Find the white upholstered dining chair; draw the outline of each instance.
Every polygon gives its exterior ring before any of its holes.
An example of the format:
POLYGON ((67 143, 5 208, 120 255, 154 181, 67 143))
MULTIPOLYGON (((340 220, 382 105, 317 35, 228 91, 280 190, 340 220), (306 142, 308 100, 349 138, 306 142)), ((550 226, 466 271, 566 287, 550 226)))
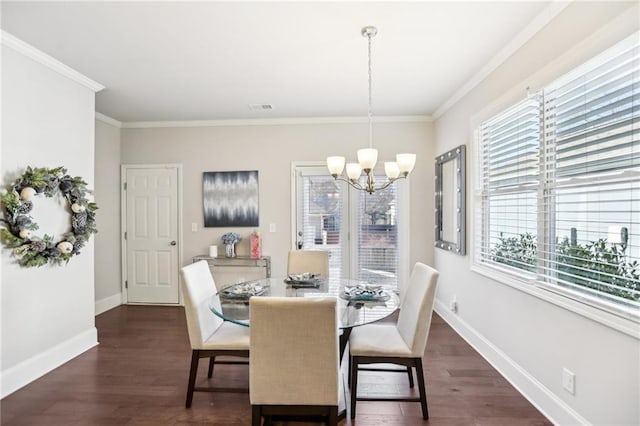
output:
MULTIPOLYGON (((213 374, 214 365, 227 364, 227 365, 242 364, 248 365, 248 356, 240 358, 235 356, 226 356, 219 357, 221 356, 211 356, 209 359, 208 374, 208 378, 211 378, 213 374)), ((224 288, 219 288, 214 279, 208 261, 203 260, 196 262, 199 265, 193 268, 198 271, 199 279, 203 284, 206 282, 208 286, 214 287, 218 292, 224 288), (205 264, 208 270, 209 274, 205 271, 205 264)))
POLYGON ((329 255, 328 251, 318 250, 294 250, 289 252, 288 257, 287 274, 294 274, 307 272, 314 273, 319 273, 323 278, 327 279, 329 276, 329 255))
POLYGON ((273 415, 324 416, 330 425, 337 425, 337 418, 339 395, 339 368, 337 310, 335 297, 286 298, 280 297, 251 297, 250 302, 250 399, 252 407, 252 425, 260 426, 262 417, 269 419, 273 415))
MULTIPOLYGON (((356 418, 356 400, 388 400, 420 402, 424 419, 429 419, 422 361, 425 352, 431 321, 439 272, 432 268, 421 263, 416 263, 402 303, 397 322, 393 324, 386 323, 368 324, 353 329, 349 339, 350 356, 351 418, 356 418), (419 398, 358 398, 357 393, 358 373, 360 364, 378 364, 379 363, 402 365, 410 369, 415 368, 419 387, 419 398)), ((410 378, 410 387, 414 381, 410 378)))
MULTIPOLYGON (((249 328, 222 320, 210 310, 210 303, 220 303, 214 281, 206 261, 199 261, 182 268, 182 287, 189 338, 192 349, 192 355, 186 401, 187 409, 191 406, 194 391, 217 392, 247 392, 246 388, 241 389, 224 387, 195 387, 198 366, 200 358, 210 358, 208 377, 212 378, 213 366, 216 356, 249 357, 249 328)), ((232 363, 247 363, 245 362, 230 362, 232 363)))

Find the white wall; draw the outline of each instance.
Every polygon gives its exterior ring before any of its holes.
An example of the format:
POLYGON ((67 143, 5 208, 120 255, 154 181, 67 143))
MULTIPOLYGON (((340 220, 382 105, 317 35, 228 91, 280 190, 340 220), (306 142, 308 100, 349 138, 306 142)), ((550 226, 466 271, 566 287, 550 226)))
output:
POLYGON ((120 304, 121 300, 120 213, 120 128, 106 120, 95 119, 95 171, 96 179, 94 191, 95 201, 99 207, 97 218, 99 222, 99 232, 95 237, 95 314, 99 314, 120 304))
MULTIPOLYGON (((26 166, 43 167, 65 166, 70 174, 83 177, 91 188, 94 182, 94 90, 70 78, 70 70, 64 76, 54 69, 64 69, 60 64, 22 45, 17 40, 2 36, 2 117, 1 166, 2 188, 6 187, 22 174, 26 166), (39 55, 48 65, 30 59, 39 55), (28 57, 14 49, 31 53, 28 57)), ((74 256, 66 266, 33 268, 28 269, 17 266, 9 250, 2 248, 2 261, 1 316, 2 320, 1 377, 2 398, 96 344, 97 338, 94 322, 94 249, 92 238, 80 255, 74 256)))
MULTIPOLYGON (((463 258, 437 249, 434 263, 441 272, 437 304, 437 311, 471 343, 540 409, 556 424, 639 425, 640 421, 640 345, 637 337, 640 331, 637 323, 585 310, 581 315, 549 301, 554 299, 542 292, 536 295, 483 276, 471 270, 471 254, 463 258), (563 366, 576 373, 576 394, 572 395, 563 390, 561 380, 563 366), (604 320, 610 320, 628 332, 621 332, 589 317, 592 313, 604 320), (458 302, 459 312, 455 315, 447 308, 454 294, 458 302)), ((524 98, 526 86, 536 90, 638 29, 638 5, 610 2, 576 2, 569 6, 540 32, 462 99, 437 119, 435 125, 437 154, 461 144, 471 148, 471 129, 478 120, 524 98)), ((467 189, 473 190, 473 175, 469 167, 467 189)), ((472 226, 473 212, 468 212, 467 226, 472 226)), ((468 232, 468 248, 474 242, 468 232)), ((473 155, 468 155, 468 166, 473 160, 473 155)))
MULTIPOLYGON (((260 228, 263 239, 263 254, 272 256, 272 274, 279 277, 285 275, 287 254, 290 249, 291 235, 291 214, 290 173, 292 161, 316 161, 323 163, 328 155, 344 155, 355 160, 355 150, 368 145, 368 126, 364 123, 347 124, 304 124, 210 127, 130 129, 122 129, 122 163, 182 163, 184 184, 183 222, 184 238, 183 247, 184 263, 189 263, 193 256, 208 253, 207 246, 220 243, 220 236, 230 228, 203 228, 202 173, 206 171, 259 170, 259 192, 260 228), (276 224, 277 233, 269 233, 269 223, 276 224), (191 223, 197 223, 198 232, 191 232, 191 223)), ((411 184, 411 265, 416 261, 431 263, 433 258, 433 163, 432 124, 424 122, 380 123, 374 125, 374 144, 379 150, 381 159, 393 158, 396 152, 417 152, 416 167, 410 178, 411 184)), ((239 243, 238 254, 249 255, 248 238, 239 243)), ((237 228, 243 237, 247 237, 253 228, 237 228)))

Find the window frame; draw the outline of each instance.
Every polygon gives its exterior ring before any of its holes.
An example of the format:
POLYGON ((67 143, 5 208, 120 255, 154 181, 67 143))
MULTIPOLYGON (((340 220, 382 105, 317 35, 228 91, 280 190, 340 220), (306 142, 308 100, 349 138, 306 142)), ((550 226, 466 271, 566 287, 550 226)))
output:
MULTIPOLYGON (((470 211, 474 212, 470 221, 470 233, 472 240, 470 246, 470 263, 472 271, 599 322, 624 333, 640 339, 640 311, 631 307, 627 308, 620 304, 588 296, 585 292, 559 286, 545 280, 547 274, 540 274, 541 263, 549 262, 548 256, 539 253, 537 257, 537 267, 535 275, 526 272, 484 261, 482 254, 477 251, 482 249, 482 234, 486 234, 488 222, 483 222, 483 214, 479 209, 484 208, 483 197, 482 165, 482 142, 480 134, 481 125, 517 104, 518 100, 509 102, 500 102, 501 108, 494 104, 490 111, 485 111, 472 119, 471 126, 471 142, 469 152, 470 181, 470 211)), ((552 206, 545 207, 541 204, 536 213, 537 219, 537 246, 548 243, 551 234, 545 225, 552 222, 546 216, 554 213, 552 206)), ((603 52, 597 53, 589 60, 544 86, 546 90, 555 86, 556 82, 587 67, 592 60, 615 49, 616 44, 603 52)), ((538 188, 538 202, 544 203, 545 191, 548 187, 543 177, 543 170, 541 166, 538 188)), ((540 143, 541 156, 546 144, 544 132, 542 131, 540 143)), ((540 105, 544 109, 545 101, 542 90, 537 94, 541 96, 540 105)))

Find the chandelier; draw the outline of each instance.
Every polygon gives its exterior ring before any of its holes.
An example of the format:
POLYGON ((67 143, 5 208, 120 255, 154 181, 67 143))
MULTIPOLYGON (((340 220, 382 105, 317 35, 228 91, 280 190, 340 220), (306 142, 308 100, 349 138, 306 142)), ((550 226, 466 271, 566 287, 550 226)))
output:
POLYGON ((396 154, 396 162, 385 162, 384 166, 387 179, 381 186, 375 187, 375 179, 373 171, 377 162, 378 150, 373 147, 372 116, 372 78, 371 55, 371 45, 372 39, 378 32, 377 27, 368 26, 361 29, 361 34, 368 39, 368 112, 369 134, 369 147, 357 151, 358 163, 346 163, 346 172, 347 178, 342 177, 342 173, 345 168, 345 157, 339 156, 333 156, 327 157, 327 166, 331 175, 334 179, 343 181, 355 188, 372 194, 376 191, 384 189, 399 179, 407 177, 414 167, 417 155, 408 153, 396 154), (364 172, 367 181, 364 185, 360 183, 360 176, 364 172))

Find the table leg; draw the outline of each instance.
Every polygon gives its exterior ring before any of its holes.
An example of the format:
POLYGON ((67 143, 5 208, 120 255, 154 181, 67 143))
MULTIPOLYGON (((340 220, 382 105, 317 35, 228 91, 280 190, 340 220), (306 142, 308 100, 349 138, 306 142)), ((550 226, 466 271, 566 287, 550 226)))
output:
POLYGON ((339 337, 339 346, 340 364, 341 364, 346 346, 347 345, 352 328, 351 327, 343 329, 342 333, 339 337))

